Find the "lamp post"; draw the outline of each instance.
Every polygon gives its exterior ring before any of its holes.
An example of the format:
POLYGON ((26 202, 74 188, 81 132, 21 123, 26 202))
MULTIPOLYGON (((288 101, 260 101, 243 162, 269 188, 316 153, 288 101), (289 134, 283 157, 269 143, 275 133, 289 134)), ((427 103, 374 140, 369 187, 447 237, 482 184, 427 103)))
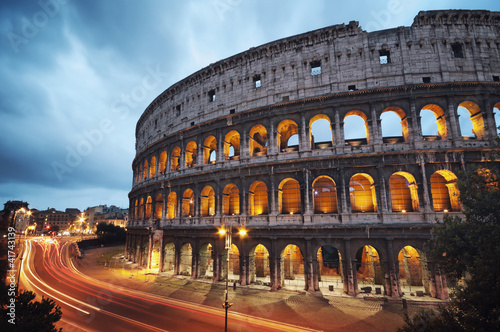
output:
MULTIPOLYGON (((226 280, 225 299, 222 305, 223 308, 225 308, 225 332, 227 332, 227 328, 228 310, 233 304, 228 302, 228 294, 229 286, 228 288, 229 273, 229 269, 230 253, 232 242, 232 226, 230 222, 228 229, 227 226, 219 229, 219 234, 225 236, 226 263, 226 280)), ((243 227, 237 232, 241 237, 245 236, 247 232, 243 227)))

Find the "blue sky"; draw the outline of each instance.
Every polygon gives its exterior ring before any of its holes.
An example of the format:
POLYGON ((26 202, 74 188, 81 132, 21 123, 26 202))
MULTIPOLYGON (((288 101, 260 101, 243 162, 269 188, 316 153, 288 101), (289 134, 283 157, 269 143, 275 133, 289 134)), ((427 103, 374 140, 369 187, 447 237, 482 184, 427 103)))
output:
POLYGON ((500 11, 500 1, 405 1, 401 0, 341 2, 332 1, 196 0, 172 1, 49 0, 33 1, 2 0, 0 7, 0 204, 10 200, 25 200, 33 208, 44 209, 48 207, 63 209, 70 207, 84 209, 89 206, 104 204, 128 207, 128 195, 132 181, 131 164, 135 154, 135 125, 142 112, 155 97, 175 82, 216 61, 267 42, 331 25, 359 21, 362 28, 369 31, 409 25, 420 10, 449 9, 481 9, 500 11))

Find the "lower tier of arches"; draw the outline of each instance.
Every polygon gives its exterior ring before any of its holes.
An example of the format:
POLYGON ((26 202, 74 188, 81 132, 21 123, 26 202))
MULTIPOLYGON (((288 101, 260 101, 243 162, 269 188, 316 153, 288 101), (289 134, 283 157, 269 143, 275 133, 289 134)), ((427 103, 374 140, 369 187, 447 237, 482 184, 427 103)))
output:
POLYGON ((145 228, 136 228, 127 230, 126 258, 142 267, 159 273, 188 276, 193 279, 208 279, 216 282, 228 279, 243 286, 252 284, 266 286, 271 290, 278 290, 282 288, 301 289, 311 292, 339 292, 354 296, 360 293, 368 293, 398 298, 404 295, 428 296, 440 299, 448 299, 448 290, 445 276, 441 272, 437 264, 427 259, 428 242, 431 238, 432 226, 428 225, 394 226, 369 226, 310 228, 305 227, 287 228, 248 228, 245 235, 238 233, 241 228, 225 228, 226 235, 221 235, 220 229, 209 227, 201 228, 173 227, 152 231, 145 228))

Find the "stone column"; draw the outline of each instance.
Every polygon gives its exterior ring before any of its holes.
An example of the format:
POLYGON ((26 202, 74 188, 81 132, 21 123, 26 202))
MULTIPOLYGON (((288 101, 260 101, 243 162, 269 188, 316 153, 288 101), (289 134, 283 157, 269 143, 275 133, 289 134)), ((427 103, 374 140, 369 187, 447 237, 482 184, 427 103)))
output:
POLYGON ((424 160, 426 159, 422 156, 418 156, 419 161, 422 175, 423 198, 423 212, 426 213, 430 213, 433 211, 433 207, 430 198, 430 193, 427 179, 425 163, 424 160))
POLYGON ((462 136, 459 124, 458 116, 456 110, 455 104, 452 98, 448 96, 447 101, 447 113, 448 113, 446 117, 448 130, 449 134, 448 137, 453 140, 456 139, 461 139, 462 136))
POLYGON ((246 129, 243 129, 241 138, 240 139, 240 159, 248 159, 250 155, 249 150, 249 137, 247 133, 246 129))
POLYGON ((395 298, 399 298, 402 294, 402 292, 400 288, 398 268, 399 266, 395 260, 394 256, 393 247, 393 238, 386 238, 387 246, 387 259, 385 275, 386 285, 386 289, 387 295, 395 298))
POLYGON ((280 256, 278 252, 277 254, 277 249, 276 238, 271 239, 271 246, 269 255, 270 265, 270 275, 271 291, 275 291, 281 289, 281 277, 280 256))
POLYGON ((369 128, 369 135, 368 140, 369 138, 369 144, 382 144, 383 140, 382 141, 382 136, 380 124, 381 123, 380 119, 378 119, 376 111, 373 105, 371 103, 370 105, 371 117, 372 118, 368 120, 369 128))
POLYGON ((216 135, 217 139, 217 144, 216 161, 217 163, 221 163, 225 160, 224 151, 224 138, 222 132, 219 130, 216 135))
POLYGON ((159 272, 164 272, 164 240, 163 233, 162 231, 162 235, 159 240, 159 246, 160 250, 159 255, 159 272))
POLYGON ((267 152, 268 155, 274 155, 278 153, 279 151, 278 146, 277 148, 277 143, 276 134, 277 136, 276 130, 273 123, 272 119, 269 120, 270 125, 270 129, 268 135, 269 142, 267 152))
POLYGON ((486 138, 491 139, 495 139, 498 137, 496 128, 495 123, 493 106, 491 105, 490 101, 486 99, 484 102, 484 109, 481 113, 486 116, 482 119, 485 123, 485 130, 486 138))
POLYGON ((344 280, 344 292, 349 295, 356 296, 358 293, 357 281, 356 272, 353 268, 353 259, 351 251, 351 245, 350 238, 344 238, 344 248, 346 255, 345 259, 341 262, 343 262, 344 280))
POLYGON ((176 250, 175 251, 175 266, 174 273, 175 275, 179 275, 180 271, 181 255, 181 247, 177 242, 175 245, 176 250))
POLYGON ((305 286, 305 290, 309 292, 313 292, 316 290, 315 287, 314 282, 315 270, 313 266, 313 259, 312 250, 311 239, 306 239, 306 251, 304 257, 304 266, 305 286))
POLYGON ((310 151, 311 149, 311 144, 309 132, 309 127, 306 123, 305 118, 305 116, 303 112, 301 112, 300 117, 301 122, 300 125, 299 130, 300 136, 299 134, 300 139, 299 146, 299 151, 310 151))
POLYGON ((147 264, 147 268, 150 269, 151 269, 152 261, 152 256, 153 238, 153 234, 150 229, 148 236, 148 251, 147 264))
POLYGON ((410 136, 410 140, 413 141, 422 141, 423 139, 421 125, 421 119, 420 114, 417 114, 416 106, 415 102, 415 98, 410 98, 410 107, 411 121, 408 122, 411 123, 412 132, 410 136))
POLYGON ((199 254, 198 241, 195 241, 193 246, 192 248, 192 252, 191 271, 191 279, 196 279, 198 275, 198 270, 199 254))

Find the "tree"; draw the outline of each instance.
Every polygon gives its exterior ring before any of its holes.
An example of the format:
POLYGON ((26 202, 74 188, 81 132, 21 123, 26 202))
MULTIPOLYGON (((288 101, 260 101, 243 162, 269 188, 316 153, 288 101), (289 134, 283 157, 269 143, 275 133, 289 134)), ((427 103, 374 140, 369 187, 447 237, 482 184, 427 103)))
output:
POLYGON ((96 233, 98 237, 100 243, 125 242, 126 238, 126 232, 124 228, 103 222, 102 222, 97 225, 96 229, 96 233))
POLYGON ((405 319, 408 324, 399 331, 500 331, 500 265, 498 261, 500 254, 500 191, 496 175, 485 169, 480 169, 459 176, 460 200, 463 206, 464 220, 458 217, 445 216, 443 222, 438 224, 435 229, 436 238, 432 245, 431 258, 435 260, 446 275, 450 283, 456 285, 455 296, 447 305, 441 307, 437 313, 427 311, 405 319))

